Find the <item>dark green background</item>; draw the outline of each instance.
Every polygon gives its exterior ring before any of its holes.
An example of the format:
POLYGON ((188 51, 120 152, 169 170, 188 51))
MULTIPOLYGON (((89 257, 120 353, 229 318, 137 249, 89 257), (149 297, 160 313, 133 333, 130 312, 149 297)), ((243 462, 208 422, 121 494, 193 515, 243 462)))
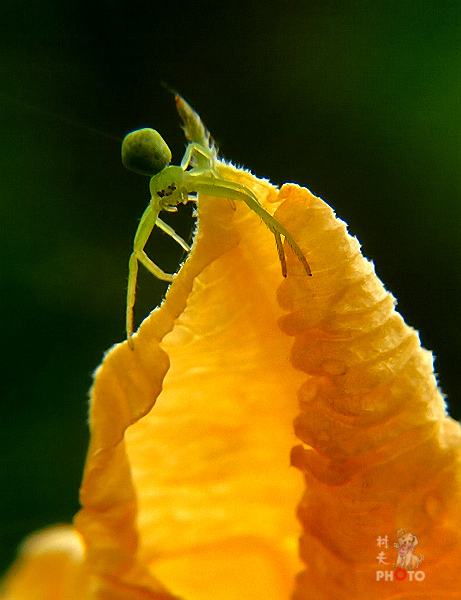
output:
MULTIPOLYGON (((460 418, 459 371, 459 342, 461 142, 461 10, 459 1, 427 0, 374 1, 185 3, 132 0, 125 2, 3 0, 0 9, 0 93, 0 141, 1 305, 2 329, 0 569, 12 560, 16 545, 28 532, 56 521, 69 520, 78 508, 77 495, 87 442, 87 390, 104 350, 123 339, 127 261, 137 222, 148 200, 148 179, 124 171, 119 160, 119 142, 47 115, 47 111, 121 138, 129 129, 152 124, 169 142, 178 163, 185 145, 172 99, 160 85, 163 80, 180 91, 199 112, 219 143, 223 155, 278 184, 296 180, 327 200, 361 240, 365 254, 375 261, 378 273, 397 298, 406 321, 420 330, 424 345, 434 351, 441 385, 450 400, 453 415, 460 418)), ((138 321, 159 301, 165 286, 142 272, 137 313, 138 321)), ((176 267, 182 251, 158 231, 149 252, 168 270, 176 267)), ((191 221, 186 209, 178 229, 187 237, 191 221)))

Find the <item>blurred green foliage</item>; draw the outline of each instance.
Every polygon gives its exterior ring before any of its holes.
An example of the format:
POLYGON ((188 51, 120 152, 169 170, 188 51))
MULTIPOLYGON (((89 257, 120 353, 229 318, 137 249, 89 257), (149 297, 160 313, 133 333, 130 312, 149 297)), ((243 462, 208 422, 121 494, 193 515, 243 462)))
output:
MULTIPOLYGON (((183 4, 140 0, 120 2, 6 0, 0 7, 0 186, 0 298, 3 329, 1 452, 0 568, 7 568, 19 541, 32 530, 62 520, 69 521, 78 508, 77 494, 87 443, 87 390, 104 350, 124 338, 124 308, 128 258, 137 222, 148 200, 148 179, 123 171, 118 142, 88 129, 93 127, 119 139, 130 129, 148 125, 159 129, 172 148, 175 162, 182 157, 184 142, 171 97, 159 85, 163 81, 178 89, 204 119, 226 157, 279 184, 296 180, 330 202, 362 242, 365 254, 375 261, 378 273, 399 300, 399 308, 408 322, 420 330, 424 345, 435 352, 441 385, 449 398, 452 415, 460 418, 459 351, 461 140, 461 6, 457 1, 424 0, 319 2, 252 2, 183 4), (79 128, 57 115, 84 125, 79 128)), ((136 312, 138 323, 161 298, 166 285, 141 272, 136 312)), ((183 252, 158 231, 149 251, 166 270, 174 270, 183 252)), ((187 239, 193 226, 187 208, 179 215, 171 215, 175 228, 187 239)))

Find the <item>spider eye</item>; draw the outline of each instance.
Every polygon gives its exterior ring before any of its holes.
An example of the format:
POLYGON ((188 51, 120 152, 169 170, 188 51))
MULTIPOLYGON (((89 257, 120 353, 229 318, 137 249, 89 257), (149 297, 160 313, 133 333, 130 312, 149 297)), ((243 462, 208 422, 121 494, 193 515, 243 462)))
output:
POLYGON ((157 131, 149 128, 146 128, 133 131, 126 135, 122 143, 121 155, 124 166, 128 169, 137 173, 145 175, 152 176, 158 173, 171 162, 172 155, 168 146, 164 140, 157 131))

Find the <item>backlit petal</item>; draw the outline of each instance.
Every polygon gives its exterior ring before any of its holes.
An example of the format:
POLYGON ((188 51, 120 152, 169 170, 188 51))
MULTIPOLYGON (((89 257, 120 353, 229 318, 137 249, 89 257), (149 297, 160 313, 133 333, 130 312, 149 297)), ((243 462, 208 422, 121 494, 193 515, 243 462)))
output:
POLYGON ((142 600, 170 600, 178 595, 186 600, 269 600, 351 599, 412 598, 419 600, 461 598, 459 571, 460 539, 460 426, 448 417, 434 377, 431 354, 421 349, 417 333, 395 312, 394 302, 374 273, 373 265, 360 254, 360 247, 328 205, 299 186, 287 185, 279 190, 241 170, 219 166, 224 177, 251 187, 264 206, 288 229, 303 250, 314 274, 311 278, 287 246, 288 278, 283 281, 273 235, 243 203, 232 204, 225 199, 200 197, 198 208, 198 228, 191 254, 171 284, 164 303, 144 321, 134 339, 134 352, 123 342, 110 350, 96 373, 91 398, 91 440, 81 491, 82 506, 68 535, 71 554, 49 554, 46 544, 32 558, 25 556, 11 573, 5 598, 9 600, 59 598, 142 600), (378 571, 394 572, 396 531, 403 528, 417 536, 424 559, 419 568, 420 580, 391 581, 377 576, 378 571), (25 595, 25 582, 31 587, 42 553, 56 562, 41 579, 56 595, 25 595), (377 537, 388 536, 387 566, 378 564, 377 537), (53 589, 55 574, 63 584, 53 589), (9 593, 22 586, 23 593, 9 593))

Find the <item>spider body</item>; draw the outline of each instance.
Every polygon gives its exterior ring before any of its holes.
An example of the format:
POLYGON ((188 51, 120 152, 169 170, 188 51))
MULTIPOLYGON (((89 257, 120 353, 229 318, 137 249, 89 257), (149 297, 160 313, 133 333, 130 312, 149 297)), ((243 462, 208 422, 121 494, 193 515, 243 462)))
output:
POLYGON ((250 209, 257 213, 274 235, 283 275, 287 276, 286 261, 281 236, 284 237, 303 265, 307 274, 311 276, 311 270, 301 249, 286 228, 264 209, 253 192, 242 185, 223 179, 216 167, 217 161, 217 152, 198 115, 181 97, 177 96, 176 101, 179 113, 183 119, 185 133, 190 142, 187 147, 180 166, 170 165, 171 153, 167 145, 158 132, 150 129, 142 129, 131 132, 124 139, 122 145, 122 161, 126 167, 139 173, 151 175, 150 186, 151 199, 142 217, 135 235, 132 252, 129 262, 129 272, 127 292, 126 331, 129 345, 133 349, 133 310, 135 301, 138 267, 139 261, 158 279, 171 282, 174 275, 165 272, 148 257, 144 248, 153 229, 156 225, 170 236, 187 251, 190 249, 186 242, 168 225, 158 217, 161 211, 175 212, 179 204, 195 201, 198 194, 227 198, 231 201, 244 201, 250 209))

